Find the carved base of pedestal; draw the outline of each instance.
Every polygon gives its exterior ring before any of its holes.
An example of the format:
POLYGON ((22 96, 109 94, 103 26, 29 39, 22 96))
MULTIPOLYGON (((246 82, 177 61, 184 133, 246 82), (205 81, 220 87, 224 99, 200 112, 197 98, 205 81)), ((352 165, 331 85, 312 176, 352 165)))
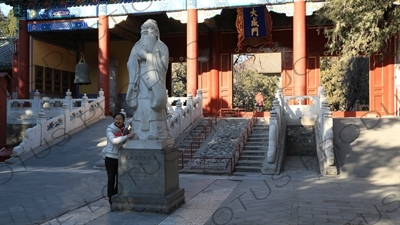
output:
POLYGON ((179 177, 178 154, 178 149, 173 146, 173 140, 130 140, 119 151, 118 184, 118 194, 112 197, 113 204, 111 208, 115 210, 160 211, 164 213, 168 213, 174 208, 184 203, 184 189, 179 188, 179 177))
POLYGON ((165 196, 145 196, 141 195, 125 196, 118 196, 113 199, 113 205, 111 206, 111 210, 123 210, 146 211, 155 211, 164 213, 168 214, 175 208, 177 208, 185 202, 184 189, 181 188, 165 196))

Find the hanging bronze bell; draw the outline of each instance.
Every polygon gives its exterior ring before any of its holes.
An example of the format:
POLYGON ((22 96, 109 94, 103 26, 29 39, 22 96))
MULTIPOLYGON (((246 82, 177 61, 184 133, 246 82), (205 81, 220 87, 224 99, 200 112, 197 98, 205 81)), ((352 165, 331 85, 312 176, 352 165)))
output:
POLYGON ((82 53, 81 55, 81 58, 75 68, 75 76, 74 83, 77 84, 81 85, 86 84, 84 85, 91 84, 90 77, 89 65, 87 64, 86 63, 82 53))

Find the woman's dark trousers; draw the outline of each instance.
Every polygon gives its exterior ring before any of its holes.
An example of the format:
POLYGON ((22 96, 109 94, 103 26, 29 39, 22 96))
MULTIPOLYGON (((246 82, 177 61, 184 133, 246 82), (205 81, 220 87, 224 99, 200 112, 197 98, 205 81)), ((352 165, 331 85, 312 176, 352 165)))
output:
POLYGON ((108 181, 107 197, 111 200, 111 196, 112 196, 118 193, 118 159, 115 159, 106 157, 105 160, 105 165, 107 173, 108 181))

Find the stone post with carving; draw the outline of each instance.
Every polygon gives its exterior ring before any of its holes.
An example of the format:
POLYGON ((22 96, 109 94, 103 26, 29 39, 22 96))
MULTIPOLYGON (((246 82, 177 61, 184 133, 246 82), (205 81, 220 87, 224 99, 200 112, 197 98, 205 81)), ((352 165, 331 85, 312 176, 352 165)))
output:
POLYGON ((32 104, 33 111, 35 116, 38 116, 40 111, 41 106, 40 105, 40 93, 37 89, 34 94, 33 105, 32 104))
POLYGON ((69 111, 72 111, 73 109, 72 98, 72 94, 70 90, 71 89, 67 89, 66 95, 65 97, 65 101, 68 105, 69 107, 69 111))
POLYGON ((187 99, 186 106, 189 107, 190 125, 191 124, 193 124, 193 96, 191 92, 190 92, 187 97, 187 99))

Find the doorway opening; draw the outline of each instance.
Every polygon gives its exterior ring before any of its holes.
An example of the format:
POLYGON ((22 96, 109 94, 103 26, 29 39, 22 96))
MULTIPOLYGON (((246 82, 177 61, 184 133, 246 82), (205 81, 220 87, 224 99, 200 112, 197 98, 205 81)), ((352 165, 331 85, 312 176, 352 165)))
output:
POLYGON ((233 108, 242 108, 248 111, 253 111, 256 107, 256 93, 261 92, 264 97, 264 101, 260 111, 270 111, 273 107, 272 102, 275 98, 275 94, 279 85, 282 67, 281 66, 281 53, 258 53, 256 54, 234 54, 232 62, 233 62, 232 70, 233 78, 233 108))

